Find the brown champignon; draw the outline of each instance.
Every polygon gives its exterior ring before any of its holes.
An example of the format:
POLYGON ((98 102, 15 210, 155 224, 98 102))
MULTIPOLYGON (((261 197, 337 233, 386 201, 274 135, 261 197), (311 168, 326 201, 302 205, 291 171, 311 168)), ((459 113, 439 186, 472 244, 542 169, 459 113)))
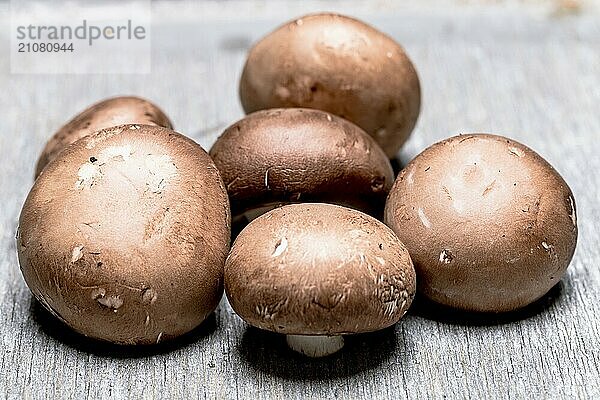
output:
POLYGON ((172 129, 172 125, 169 119, 162 110, 152 103, 141 98, 130 96, 121 96, 107 99, 92 105, 77 115, 58 130, 48 141, 38 159, 36 167, 35 176, 39 176, 45 166, 51 161, 66 147, 77 140, 99 130, 123 124, 141 124, 161 126, 172 129))
POLYGON ((375 215, 381 215, 387 194, 393 183, 393 171, 388 159, 372 138, 354 124, 319 110, 307 109, 274 109, 253 113, 226 129, 210 150, 210 154, 222 176, 228 191, 234 216, 253 210, 264 211, 263 207, 292 202, 330 202, 345 205, 375 215))
POLYGON ((397 178, 386 205, 385 220, 407 246, 417 270, 420 292, 437 303, 469 311, 494 312, 510 311, 531 303, 542 296, 561 279, 574 253, 577 237, 575 202, 572 192, 558 173, 539 155, 524 145, 504 137, 485 134, 470 134, 453 137, 431 146, 410 162, 397 178))
POLYGON ((250 50, 242 75, 240 85, 240 96, 243 107, 247 113, 269 108, 288 107, 304 107, 320 109, 347 119, 358 125, 374 138, 390 158, 394 157, 415 126, 420 108, 420 86, 417 74, 410 60, 401 46, 388 36, 361 21, 341 15, 324 13, 305 16, 285 24, 263 38, 250 50))
POLYGON ((226 191, 216 168, 204 150, 191 140, 166 128, 140 125, 123 125, 86 136, 67 148, 48 165, 31 190, 21 212, 17 237, 17 246, 21 271, 31 291, 44 307, 75 330, 89 337, 121 344, 143 344, 156 343, 184 334, 198 325, 214 310, 222 295, 222 275, 230 238, 230 216, 226 191))
POLYGON ((288 205, 276 209, 255 219, 238 236, 226 261, 225 274, 225 290, 231 306, 248 323, 259 328, 288 335, 288 344, 295 350, 313 357, 325 356, 339 350, 343 344, 342 335, 380 330, 394 324, 403 316, 410 305, 415 291, 415 274, 410 257, 405 247, 391 230, 379 221, 358 211, 330 204, 307 203, 288 205))

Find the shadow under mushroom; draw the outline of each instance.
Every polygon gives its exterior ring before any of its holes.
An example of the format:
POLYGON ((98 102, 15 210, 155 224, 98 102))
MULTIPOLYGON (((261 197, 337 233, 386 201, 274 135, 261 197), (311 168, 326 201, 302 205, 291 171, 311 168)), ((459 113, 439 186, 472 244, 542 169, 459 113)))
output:
POLYGON ((304 356, 290 349, 286 343, 285 335, 274 333, 249 326, 245 331, 239 344, 236 349, 243 362, 247 363, 253 369, 278 377, 294 380, 319 380, 351 376, 367 370, 371 370, 384 363, 398 351, 405 355, 410 353, 410 344, 400 328, 396 333, 396 324, 394 326, 375 332, 344 336, 345 346, 338 352, 326 357, 318 358, 312 358, 304 356))
POLYGON ((553 307, 563 297, 565 290, 565 281, 569 277, 565 277, 552 288, 541 298, 525 307, 510 312, 496 313, 472 312, 458 310, 436 303, 417 294, 412 306, 409 310, 409 314, 438 322, 455 325, 468 326, 487 326, 507 324, 527 319, 535 316, 553 307))
POLYGON ((394 177, 397 177, 400 171, 407 165, 410 160, 407 160, 409 161, 401 159, 404 157, 400 156, 397 156, 389 160, 392 167, 394 173, 394 177))
POLYGON ((35 298, 31 298, 30 313, 34 321, 39 325, 40 331, 52 338, 64 344, 83 352, 90 353, 101 357, 124 358, 134 358, 145 357, 162 354, 173 351, 209 336, 216 330, 217 322, 217 318, 215 314, 218 310, 212 313, 196 328, 190 332, 177 338, 154 345, 120 345, 93 339, 78 333, 48 312, 35 298))

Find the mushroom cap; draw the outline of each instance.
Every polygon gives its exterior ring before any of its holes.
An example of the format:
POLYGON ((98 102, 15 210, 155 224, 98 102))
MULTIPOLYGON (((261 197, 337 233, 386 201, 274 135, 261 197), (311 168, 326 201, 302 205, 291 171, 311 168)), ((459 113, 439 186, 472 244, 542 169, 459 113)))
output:
POLYGON ((380 221, 358 211, 330 204, 307 203, 288 205, 275 209, 251 222, 235 240, 225 265, 225 290, 230 303, 238 315, 251 325, 279 333, 299 335, 335 335, 373 331, 385 328, 397 322, 405 313, 413 298, 415 290, 415 274, 410 257, 404 246, 392 231, 380 221))
POLYGON ((140 125, 124 125, 103 130, 81 139, 67 148, 48 165, 31 190, 21 212, 17 237, 17 246, 21 271, 34 296, 53 314, 75 330, 93 338, 123 344, 149 344, 185 334, 201 323, 216 307, 222 295, 223 268, 230 242, 230 216, 226 191, 216 168, 204 150, 191 140, 166 128, 140 125))
POLYGON ((469 134, 449 138, 428 148, 411 161, 399 175, 386 203, 385 220, 407 247, 413 260, 419 281, 419 291, 437 303, 469 311, 497 312, 514 310, 529 304, 542 296, 561 279, 574 253, 577 237, 575 202, 571 190, 558 173, 539 155, 524 145, 505 137, 486 134, 469 134))
POLYGON ((358 125, 374 138, 390 158, 394 157, 415 126, 420 109, 420 85, 416 71, 402 47, 388 36, 361 21, 340 15, 326 13, 305 16, 285 24, 263 38, 250 51, 242 75, 240 85, 240 98, 246 114, 263 109, 282 107, 303 107, 321 109, 349 120, 358 125))
POLYGON ((48 141, 39 157, 37 162, 35 176, 39 176, 45 166, 52 160, 66 147, 81 138, 102 129, 124 124, 141 124, 161 126, 171 129, 172 125, 169 119, 159 107, 146 100, 131 96, 122 96, 107 99, 92 105, 78 114, 56 132, 48 141))
POLYGON ((305 201, 331 202, 348 206, 374 215, 381 214, 387 194, 391 188, 394 178, 393 171, 388 159, 372 138, 354 124, 319 110, 290 108, 260 111, 249 115, 226 129, 213 146, 210 153, 225 182, 230 198, 233 216, 238 215, 245 211, 274 204, 305 201))

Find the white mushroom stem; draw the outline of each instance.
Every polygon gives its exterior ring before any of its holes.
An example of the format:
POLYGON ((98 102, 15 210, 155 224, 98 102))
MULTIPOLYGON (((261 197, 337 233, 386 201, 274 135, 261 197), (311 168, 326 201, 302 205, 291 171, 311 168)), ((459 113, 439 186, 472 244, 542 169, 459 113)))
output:
POLYGON ((342 336, 318 336, 296 335, 287 335, 286 340, 289 347, 293 350, 309 357, 314 357, 314 358, 327 356, 333 354, 343 348, 344 344, 344 340, 342 336))

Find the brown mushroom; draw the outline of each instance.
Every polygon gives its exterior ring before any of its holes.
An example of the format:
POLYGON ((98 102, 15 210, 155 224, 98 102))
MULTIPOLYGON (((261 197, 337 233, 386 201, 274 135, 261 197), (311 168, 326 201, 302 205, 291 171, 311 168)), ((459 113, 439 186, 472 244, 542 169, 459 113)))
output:
POLYGON ((35 176, 39 175, 47 164, 51 161, 66 147, 77 140, 99 130, 123 124, 141 124, 161 126, 172 129, 172 125, 168 117, 154 104, 141 98, 129 96, 121 96, 107 99, 93 105, 81 112, 58 130, 47 142, 37 162, 35 176))
POLYGON ((504 137, 485 134, 470 134, 453 137, 429 147, 408 164, 398 177, 390 194, 385 208, 385 221, 406 245, 412 257, 419 280, 419 291, 437 303, 469 311, 496 312, 509 311, 528 305, 542 296, 562 278, 574 253, 577 237, 575 202, 572 192, 558 173, 539 155, 524 145, 504 137))
POLYGON ((380 215, 393 181, 393 172, 389 160, 373 139, 352 123, 318 110, 308 109, 276 109, 256 112, 228 127, 210 150, 210 154, 221 174, 229 193, 233 216, 254 210, 261 214, 265 207, 292 202, 329 202, 345 205, 375 215, 380 215))
POLYGON ((249 324, 259 328, 287 335, 287 342, 292 349, 312 357, 319 357, 334 353, 344 345, 342 335, 380 330, 396 323, 405 313, 413 298, 415 290, 415 274, 409 254, 395 234, 381 222, 356 210, 329 204, 306 203, 289 205, 270 211, 251 222, 238 236, 226 261, 225 274, 225 288, 228 299, 235 312, 249 324))
POLYGON ((222 295, 222 276, 230 238, 230 218, 227 195, 218 171, 204 150, 191 140, 166 128, 140 125, 122 125, 89 135, 68 147, 50 163, 36 181, 22 209, 17 237, 17 246, 21 270, 29 288, 42 305, 76 331, 93 338, 121 344, 143 344, 156 343, 184 334, 200 324, 216 307, 222 295))
POLYGON ((305 16, 285 24, 266 36, 255 45, 249 53, 240 82, 240 97, 244 110, 248 113, 263 109, 282 107, 303 107, 320 109, 342 117, 358 125, 374 138, 390 158, 394 157, 415 126, 420 108, 420 86, 417 74, 410 60, 400 45, 383 33, 360 21, 345 16, 325 13, 305 16))

